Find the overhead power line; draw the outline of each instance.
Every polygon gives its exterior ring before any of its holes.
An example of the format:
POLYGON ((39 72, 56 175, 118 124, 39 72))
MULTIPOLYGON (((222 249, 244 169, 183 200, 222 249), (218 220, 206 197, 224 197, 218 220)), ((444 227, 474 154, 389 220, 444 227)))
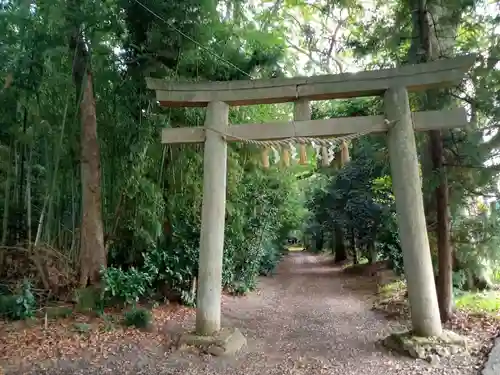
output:
POLYGON ((143 8, 155 17, 160 20, 173 30, 175 31, 185 38, 197 45, 201 49, 210 54, 222 62, 223 62, 247 76, 252 78, 252 76, 228 60, 217 54, 217 53, 206 47, 188 35, 178 28, 173 25, 164 18, 139 1, 140 0, 134 0, 137 4, 143 8))

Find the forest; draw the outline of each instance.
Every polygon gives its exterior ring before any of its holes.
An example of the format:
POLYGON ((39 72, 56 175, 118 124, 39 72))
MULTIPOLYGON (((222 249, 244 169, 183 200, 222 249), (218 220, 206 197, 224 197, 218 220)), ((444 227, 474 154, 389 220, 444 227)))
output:
MULTIPOLYGON (((172 302, 195 307, 203 189, 203 145, 161 144, 160 133, 163 128, 203 125, 205 110, 200 108, 161 108, 146 85, 146 76, 174 81, 226 81, 341 73, 397 67, 472 53, 477 54, 473 68, 458 87, 409 95, 412 111, 435 110, 459 105, 466 107, 470 124, 467 128, 416 133, 424 197, 424 206, 442 322, 451 321, 455 308, 471 303, 482 313, 500 313, 500 294, 490 300, 500 282, 500 215, 498 182, 500 139, 500 3, 486 0, 390 0, 279 0, 171 1, 149 0, 0 0, 0 104, 0 318, 6 321, 32 319, 47 306, 66 302, 99 313, 110 307, 130 308, 131 325, 141 325, 148 312, 134 307, 143 301, 172 302)), ((235 142, 228 145, 227 200, 222 285, 228 295, 241 296, 254 292, 262 276, 272 277, 286 252, 288 238, 295 236, 308 252, 334 255, 336 264, 383 263, 404 279, 386 136, 378 134, 362 136, 348 143, 347 156, 339 151, 328 167, 323 166, 311 148, 305 164, 294 158, 288 167, 277 156, 267 169, 262 164, 262 147, 235 142)), ((312 102, 312 119, 383 114, 381 97, 312 102)), ((292 103, 231 107, 229 121, 236 124, 292 120, 292 103)))

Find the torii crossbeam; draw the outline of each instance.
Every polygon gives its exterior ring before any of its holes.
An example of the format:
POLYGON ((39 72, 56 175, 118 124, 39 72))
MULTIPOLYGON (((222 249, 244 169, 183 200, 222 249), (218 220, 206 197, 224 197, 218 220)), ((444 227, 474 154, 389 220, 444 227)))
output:
POLYGON ((462 108, 439 111, 410 113, 408 92, 457 85, 475 61, 475 56, 470 55, 393 69, 299 78, 198 83, 175 83, 148 78, 147 87, 156 91, 156 98, 163 107, 207 107, 205 127, 163 129, 162 143, 205 143, 202 221, 200 245, 196 330, 199 335, 211 335, 220 329, 221 303, 221 285, 226 195, 227 142, 240 139, 273 140, 295 137, 325 137, 368 132, 387 132, 391 170, 398 222, 414 332, 421 336, 439 336, 442 332, 426 225, 414 132, 467 126, 466 111, 462 108), (354 117, 311 121, 309 101, 373 95, 384 95, 385 116, 354 117), (245 105, 294 101, 296 106, 293 122, 236 125, 228 126, 229 105, 245 105))

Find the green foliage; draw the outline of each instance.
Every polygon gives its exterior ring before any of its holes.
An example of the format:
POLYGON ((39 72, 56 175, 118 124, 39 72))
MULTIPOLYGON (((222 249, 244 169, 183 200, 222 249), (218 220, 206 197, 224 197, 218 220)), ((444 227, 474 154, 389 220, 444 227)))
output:
MULTIPOLYGON (((448 176, 454 247, 458 265, 453 277, 455 287, 461 288, 480 279, 485 284, 499 266, 499 258, 496 219, 473 213, 477 198, 481 196, 499 199, 497 155, 500 136, 496 129, 500 119, 497 90, 500 80, 500 76, 497 62, 500 55, 498 24, 498 5, 490 4, 486 1, 450 1, 444 8, 436 2, 428 2, 426 10, 437 27, 445 31, 436 36, 439 47, 435 52, 444 57, 473 52, 477 54, 477 61, 463 84, 451 91, 432 92, 433 100, 426 100, 426 95, 418 94, 412 96, 411 101, 412 110, 427 110, 459 105, 470 107, 471 125, 468 129, 454 129, 442 134, 445 151, 446 172, 448 176)), ((365 13, 363 21, 358 23, 351 29, 348 45, 360 62, 368 58, 370 66, 391 66, 417 62, 420 48, 416 42, 422 34, 418 29, 418 12, 414 12, 411 2, 396 2, 384 8, 382 2, 376 1, 373 6, 378 11, 365 13)), ((436 171, 432 171, 427 137, 420 133, 417 137, 423 178, 424 203, 429 226, 433 226, 436 220, 433 194, 438 180, 436 171)), ((437 262, 435 233, 429 232, 433 261, 437 262)))
POLYGON ((76 309, 78 312, 85 313, 91 312, 97 310, 102 310, 104 307, 104 301, 102 293, 99 289, 92 287, 88 287, 84 288, 79 288, 74 291, 74 297, 76 304, 76 309))
POLYGON ((491 292, 471 293, 462 293, 456 297, 456 304, 457 308, 463 309, 473 313, 484 313, 492 315, 498 318, 498 313, 500 310, 500 293, 496 291, 489 291, 491 292))
POLYGON ((467 279, 467 275, 466 271, 464 269, 453 272, 452 277, 452 282, 454 290, 454 291, 458 290, 462 290, 466 287, 467 279))
POLYGON ((226 229, 225 251, 223 281, 226 287, 251 290, 254 286, 255 278, 259 273, 272 271, 279 260, 282 246, 290 230, 298 227, 303 213, 300 203, 297 199, 298 193, 298 187, 291 172, 284 170, 275 170, 263 171, 259 169, 255 169, 252 174, 239 172, 241 181, 238 185, 239 189, 232 192, 229 196, 229 205, 242 204, 246 202, 253 202, 243 211, 229 211, 226 229))
POLYGON ((0 317, 5 319, 16 320, 22 320, 30 318, 34 315, 36 304, 35 298, 31 290, 31 285, 28 280, 24 280, 19 292, 11 295, 0 295, 0 317))
POLYGON ((120 268, 108 267, 102 274, 102 281, 104 285, 104 292, 103 297, 105 301, 117 301, 128 304, 134 304, 150 290, 155 274, 141 271, 132 266, 126 271, 124 271, 120 268))
MULTIPOLYGON (((211 1, 168 2, 155 0, 142 1, 150 11, 133 1, 82 1, 81 9, 68 9, 65 1, 57 0, 34 5, 9 1, 0 4, 0 31, 4 37, 0 50, 2 86, 0 93, 0 186, 1 246, 23 246, 34 242, 59 250, 71 266, 78 270, 82 209, 79 110, 72 81, 73 56, 68 56, 68 18, 81 19, 92 62, 101 163, 103 220, 109 267, 103 274, 104 289, 83 302, 92 309, 112 301, 130 304, 165 286, 182 297, 185 304, 194 304, 193 281, 197 277, 202 194, 203 148, 199 145, 161 145, 157 137, 161 128, 203 125, 203 109, 163 109, 154 104, 154 94, 145 88, 145 75, 176 81, 228 80, 278 76, 291 72, 318 69, 329 72, 348 67, 337 55, 354 56, 365 66, 392 66, 407 62, 413 33, 410 11, 406 2, 373 3, 379 10, 372 12, 358 1, 318 2, 313 8, 306 1, 285 1, 281 7, 256 6, 245 2, 220 3, 219 11, 211 1), (341 14, 347 15, 337 23, 350 25, 343 37, 327 26, 341 14), (307 67, 297 66, 299 54, 307 56, 307 67), (322 35, 335 35, 330 44, 322 35)), ((259 167, 259 148, 234 143, 229 148, 223 283, 226 289, 241 294, 255 287, 257 274, 270 274, 282 256, 283 243, 290 230, 306 230, 327 242, 338 227, 351 247, 357 245, 365 255, 373 242, 379 255, 390 260, 396 270, 402 272, 402 260, 396 225, 384 136, 368 136, 352 142, 350 147, 352 162, 340 171, 330 171, 299 180, 300 173, 311 172, 311 167, 293 166, 285 171, 275 167, 265 171, 259 167), (303 208, 307 195, 309 213, 303 208)), ((478 50, 480 57, 469 78, 474 90, 458 89, 453 95, 464 97, 471 104, 473 129, 453 132, 445 137, 448 165, 467 165, 463 168, 448 167, 454 222, 453 227, 460 260, 471 268, 476 261, 496 263, 497 225, 475 215, 469 219, 455 213, 469 204, 469 198, 481 193, 496 194, 495 168, 484 167, 484 162, 497 152, 500 136, 493 134, 487 142, 482 136, 497 127, 499 117, 497 88, 500 78, 495 64, 499 55, 495 12, 478 12, 483 2, 473 5, 458 1, 448 8, 460 23, 454 48, 458 51, 478 50)), ((327 101, 313 106, 314 119, 381 114, 380 98, 327 101)), ((291 104, 230 108, 231 123, 246 123, 291 119, 291 104)), ((431 176, 424 176, 426 192, 432 189, 431 176)), ((412 106, 419 107, 418 98, 412 97, 412 106)))
POLYGON ((383 230, 378 234, 376 246, 378 251, 382 258, 389 260, 390 267, 399 275, 403 275, 404 273, 403 257, 399 237, 396 218, 394 213, 385 217, 385 220, 383 230))
POLYGON ((478 286, 481 288, 491 288, 496 281, 496 273, 500 267, 500 239, 499 235, 500 225, 500 215, 496 209, 491 210, 483 204, 477 203, 469 205, 470 209, 468 212, 463 211, 456 214, 453 221, 453 239, 455 246, 456 259, 458 264, 454 276, 454 283, 457 288, 462 289, 469 289, 478 286), (471 285, 471 283, 478 284, 480 285, 471 285))
POLYGON ((47 307, 45 310, 48 319, 50 319, 67 318, 73 314, 73 309, 69 307, 65 306, 56 306, 52 307, 47 307))
MULTIPOLYGON (((103 220, 109 267, 102 272, 102 291, 79 289, 77 298, 81 310, 102 310, 104 304, 117 302, 131 304, 155 291, 166 288, 179 295, 184 303, 193 305, 196 298, 192 291, 193 280, 197 277, 202 194, 203 150, 199 145, 161 145, 157 135, 162 128, 176 126, 200 126, 204 120, 204 109, 162 109, 154 104, 153 93, 145 89, 144 76, 151 76, 175 80, 230 80, 283 75, 284 44, 280 33, 261 28, 243 12, 234 11, 234 17, 222 18, 211 2, 166 3, 159 1, 143 2, 153 13, 134 2, 118 1, 97 2, 82 1, 80 9, 68 9, 66 2, 59 0, 29 9, 19 2, 0 7, 1 26, 6 42, 0 50, 2 60, 1 77, 14 77, 12 84, 0 93, 0 180, 7 182, 0 187, 0 215, 3 219, 1 245, 17 245, 37 238, 38 243, 61 251, 76 270, 79 266, 78 248, 81 216, 80 130, 79 110, 72 81, 73 56, 67 55, 69 26, 65 18, 83 21, 85 38, 91 57, 101 162, 103 220), (196 39, 195 43, 181 35, 179 31, 196 39), (200 45, 210 48, 212 54, 200 49, 200 45)), ((269 273, 280 259, 282 243, 288 231, 298 227, 304 212, 294 172, 281 170, 262 171, 258 163, 260 149, 234 144, 229 149, 228 195, 223 287, 245 291, 253 289, 258 273, 269 273)), ((231 122, 257 122, 290 118, 291 104, 231 108, 231 122)))
POLYGON ((151 324, 152 320, 152 315, 150 311, 146 309, 142 308, 133 307, 132 309, 124 313, 124 324, 127 326, 134 326, 138 328, 147 328, 151 324))
POLYGON ((265 276, 271 275, 282 258, 285 252, 284 248, 274 243, 265 243, 261 246, 263 246, 263 254, 260 263, 259 274, 265 276))
POLYGON ((181 293, 181 303, 186 306, 191 307, 195 307, 196 305, 196 294, 195 292, 191 290, 187 291, 186 290, 182 290, 181 293))
MULTIPOLYGON (((233 293, 242 294, 254 289, 258 274, 270 274, 281 258, 283 245, 289 232, 300 226, 304 212, 295 175, 291 171, 275 169, 264 171, 255 164, 256 155, 247 155, 251 150, 243 150, 243 156, 233 150, 230 158, 226 227, 223 266, 223 286, 233 293)), ((201 193, 201 176, 196 171, 201 165, 201 160, 198 154, 190 152, 177 170, 176 183, 171 202, 176 204, 167 204, 172 233, 165 233, 164 238, 148 251, 143 252, 143 260, 138 268, 132 267, 126 269, 110 267, 103 273, 105 300, 116 300, 133 305, 139 298, 149 296, 151 291, 166 288, 180 296, 183 303, 190 305, 195 304, 195 296, 192 292, 192 283, 197 274, 199 251, 200 221, 201 202, 197 193, 187 194, 187 189, 193 189, 201 193), (191 163, 189 168, 184 167, 183 163, 191 163)))
POLYGON ((92 328, 90 324, 81 322, 78 322, 73 324, 74 329, 77 333, 82 334, 88 334, 92 328))
MULTIPOLYGON (((311 214, 307 231, 320 240, 327 234, 341 233, 345 242, 349 242, 351 252, 355 246, 362 256, 369 258, 374 255, 370 248, 375 248, 376 254, 390 260, 391 265, 398 273, 402 272, 402 256, 396 222, 394 200, 392 193, 392 181, 390 177, 387 162, 387 148, 384 139, 376 136, 370 136, 354 141, 350 150, 352 160, 341 169, 331 169, 324 172, 323 182, 312 190, 308 204, 311 214)), ((376 100, 356 99, 343 101, 333 104, 325 104, 315 107, 313 114, 318 118, 366 115, 377 114, 380 110, 380 101, 376 100)), ((311 184, 317 184, 317 178, 311 180, 311 184)))

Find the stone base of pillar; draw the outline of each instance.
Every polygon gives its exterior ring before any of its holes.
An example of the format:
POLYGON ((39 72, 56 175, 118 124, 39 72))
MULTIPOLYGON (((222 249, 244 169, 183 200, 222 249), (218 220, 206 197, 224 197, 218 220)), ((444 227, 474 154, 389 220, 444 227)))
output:
POLYGON ((182 349, 184 347, 194 347, 205 353, 211 354, 215 356, 232 356, 236 354, 247 345, 247 340, 238 328, 222 328, 219 332, 211 336, 202 336, 191 332, 182 334, 178 342, 178 348, 182 349))
POLYGON ((437 364, 442 357, 447 357, 459 354, 463 354, 468 352, 468 343, 467 339, 451 331, 443 330, 440 336, 434 337, 422 337, 416 336, 411 332, 394 333, 382 340, 382 344, 389 349, 403 355, 409 356, 413 358, 426 360, 432 364, 437 364))

